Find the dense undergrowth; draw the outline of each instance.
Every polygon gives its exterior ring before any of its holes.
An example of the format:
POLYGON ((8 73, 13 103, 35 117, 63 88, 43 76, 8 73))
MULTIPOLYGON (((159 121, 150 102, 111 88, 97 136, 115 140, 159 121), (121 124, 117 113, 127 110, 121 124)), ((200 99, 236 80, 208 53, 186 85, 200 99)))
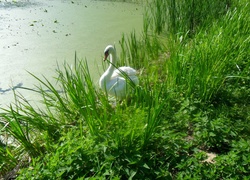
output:
POLYGON ((14 140, 12 144, 0 143, 1 176, 18 174, 18 179, 193 179, 250 179, 250 172, 250 86, 250 26, 250 6, 247 0, 236 1, 232 0, 201 2, 197 0, 190 1, 166 0, 151 0, 145 9, 144 20, 144 29, 141 37, 136 36, 134 32, 127 36, 123 36, 120 42, 121 47, 120 64, 127 64, 139 70, 140 86, 136 87, 129 99, 122 102, 115 102, 94 86, 86 63, 76 57, 74 69, 67 65, 62 69, 58 69, 58 80, 59 91, 55 86, 45 79, 40 79, 35 76, 39 85, 36 90, 26 89, 34 93, 39 93, 43 99, 42 106, 34 107, 23 97, 16 92, 16 103, 12 105, 1 114, 1 134, 14 140))

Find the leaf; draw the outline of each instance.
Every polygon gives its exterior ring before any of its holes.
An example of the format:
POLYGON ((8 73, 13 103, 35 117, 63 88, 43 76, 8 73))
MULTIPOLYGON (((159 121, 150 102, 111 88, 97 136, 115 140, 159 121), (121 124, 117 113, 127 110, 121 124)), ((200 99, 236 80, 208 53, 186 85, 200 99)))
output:
POLYGON ((144 168, 149 169, 151 168, 145 163, 143 165, 144 168))
POLYGON ((129 180, 133 180, 132 179, 136 174, 137 172, 132 170, 131 169, 130 174, 129 180))
POLYGON ((209 132, 209 136, 211 137, 215 137, 217 135, 215 133, 211 132, 209 132))

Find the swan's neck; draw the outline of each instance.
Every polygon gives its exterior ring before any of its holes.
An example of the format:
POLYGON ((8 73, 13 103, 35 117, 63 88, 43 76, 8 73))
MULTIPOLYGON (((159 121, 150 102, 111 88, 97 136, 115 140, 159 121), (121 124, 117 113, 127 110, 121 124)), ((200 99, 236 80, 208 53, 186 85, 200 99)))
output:
POLYGON ((110 79, 110 78, 112 75, 115 69, 115 66, 113 65, 116 65, 116 55, 113 51, 110 55, 110 62, 111 62, 108 68, 105 73, 106 77, 106 79, 110 79))
POLYGON ((101 78, 100 83, 101 88, 104 89, 105 89, 105 88, 107 84, 111 79, 111 77, 115 69, 115 66, 114 66, 116 62, 116 56, 115 52, 112 52, 110 55, 110 62, 111 62, 108 68, 104 73, 101 78))

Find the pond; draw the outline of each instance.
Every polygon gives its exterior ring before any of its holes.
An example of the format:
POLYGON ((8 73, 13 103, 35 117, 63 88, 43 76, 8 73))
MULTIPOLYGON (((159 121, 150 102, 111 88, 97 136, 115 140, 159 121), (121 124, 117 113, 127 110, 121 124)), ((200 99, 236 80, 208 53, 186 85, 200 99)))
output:
MULTIPOLYGON (((70 64, 74 62, 74 57, 76 51, 78 58, 86 58, 95 84, 100 76, 97 69, 102 63, 103 49, 109 44, 115 44, 118 46, 122 33, 128 34, 134 30, 139 32, 142 27, 142 7, 136 4, 117 2, 86 0, 52 0, 48 1, 36 0, 10 1, 10 0, 0 1, 0 59, 1 63, 0 68, 0 106, 9 105, 13 100, 13 95, 12 88, 23 87, 34 88, 38 83, 28 72, 32 73, 39 77, 43 75, 52 82, 58 63, 60 67, 65 61, 70 64)), ((26 92, 21 92, 25 98, 34 100, 33 94, 26 92)))

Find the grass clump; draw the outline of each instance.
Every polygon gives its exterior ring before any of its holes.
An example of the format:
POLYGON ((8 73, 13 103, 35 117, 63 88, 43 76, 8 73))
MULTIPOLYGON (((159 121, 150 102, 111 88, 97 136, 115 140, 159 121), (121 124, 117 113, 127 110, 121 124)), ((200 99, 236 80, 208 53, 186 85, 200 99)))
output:
POLYGON ((224 0, 222 1, 214 0, 210 2, 201 2, 197 0, 183 0, 185 1, 173 0, 166 1, 162 0, 149 0, 150 5, 147 11, 151 16, 151 20, 152 28, 155 32, 159 34, 163 32, 167 32, 171 34, 183 34, 181 35, 187 34, 190 38, 198 32, 200 27, 206 24, 208 24, 212 21, 224 15, 231 6, 233 2, 230 0, 224 0))
POLYGON ((65 64, 63 69, 58 69, 57 86, 45 79, 41 79, 33 75, 41 85, 36 90, 25 88, 31 92, 41 94, 43 104, 36 107, 19 94, 15 93, 16 103, 5 109, 1 116, 1 134, 12 139, 14 143, 1 142, 0 146, 1 174, 14 174, 18 174, 18 179, 197 179, 249 179, 249 142, 250 128, 249 124, 250 116, 250 91, 249 36, 250 26, 248 13, 250 9, 249 4, 246 0, 236 1, 213 1, 209 3, 173 1, 152 0, 144 12, 144 29, 140 38, 133 32, 127 36, 123 35, 120 42, 121 49, 120 64, 128 64, 138 69, 140 73, 140 86, 134 87, 134 92, 130 98, 120 103, 114 103, 105 93, 98 90, 92 82, 87 63, 77 58, 73 67, 65 64))
POLYGON ((46 79, 42 80, 33 75, 39 81, 42 86, 38 86, 36 90, 25 88, 29 91, 39 93, 42 97, 43 108, 34 108, 26 99, 21 96, 16 95, 16 104, 15 108, 3 109, 5 112, 1 114, 7 125, 5 131, 16 139, 16 143, 23 152, 22 157, 14 157, 23 161, 19 166, 24 166, 28 159, 32 157, 34 166, 30 163, 30 168, 24 171, 18 178, 53 178, 72 178, 97 176, 102 176, 106 173, 106 177, 127 177, 134 176, 137 171, 135 167, 134 172, 130 172, 131 155, 139 158, 138 163, 142 163, 139 157, 143 148, 150 140, 160 122, 159 116, 163 108, 159 92, 148 92, 142 88, 135 89, 135 97, 129 102, 124 102, 113 107, 105 93, 97 91, 91 80, 87 64, 77 59, 74 68, 65 65, 63 70, 58 69, 58 86, 62 90, 58 90, 46 79), (76 166, 67 168, 70 163, 76 164, 76 166), (149 97, 141 101, 139 97, 149 97), (84 164, 80 162, 85 160, 88 159, 84 164), (124 161, 124 165, 118 164, 124 161), (115 157, 118 161, 113 162, 115 157), (137 152, 132 152, 134 148, 137 152), (60 159, 61 163, 56 163, 60 159), (123 170, 123 166, 128 168, 123 170), (40 169, 40 173, 35 172, 40 169), (116 163, 115 167, 111 166, 116 163))

